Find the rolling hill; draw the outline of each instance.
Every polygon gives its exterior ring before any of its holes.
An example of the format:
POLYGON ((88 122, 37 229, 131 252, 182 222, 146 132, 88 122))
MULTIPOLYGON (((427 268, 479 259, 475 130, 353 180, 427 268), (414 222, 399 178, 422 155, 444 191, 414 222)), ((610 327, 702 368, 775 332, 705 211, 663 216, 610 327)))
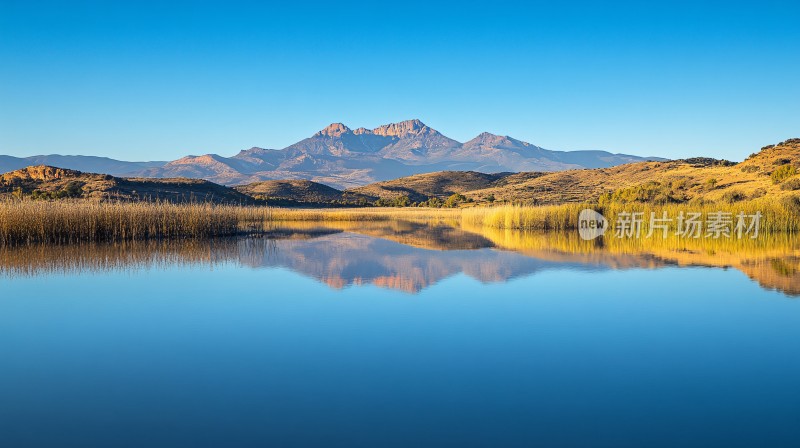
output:
POLYGON ((143 200, 151 201, 156 200, 175 202, 207 202, 237 204, 251 204, 255 202, 252 198, 228 187, 221 186, 205 180, 180 178, 164 179, 134 178, 120 178, 105 174, 84 173, 79 171, 40 165, 25 168, 0 175, 0 196, 22 195, 35 198, 54 199, 81 197, 102 200, 108 199, 128 201, 143 200))
POLYGON ((619 201, 633 200, 663 202, 738 200, 766 196, 784 196, 800 189, 800 180, 795 172, 800 171, 800 139, 790 139, 776 145, 769 145, 740 163, 704 158, 696 158, 670 161, 642 162, 607 168, 574 170, 542 174, 526 180, 518 178, 513 182, 507 181, 467 192, 466 196, 476 201, 482 201, 491 196, 500 201, 545 204, 556 204, 573 202, 598 201, 602 196, 619 201), (782 179, 773 174, 780 170, 787 174, 782 179))
POLYGON ((104 173, 120 176, 162 166, 168 163, 159 161, 147 162, 127 162, 104 157, 73 155, 53 155, 41 155, 26 157, 16 157, 5 155, 0 155, 0 173, 2 173, 37 165, 55 166, 83 172, 104 173))
POLYGON ((394 199, 401 196, 407 196, 412 201, 419 202, 435 197, 442 199, 456 193, 460 193, 487 188, 493 185, 500 179, 509 175, 509 173, 489 174, 471 171, 442 171, 433 173, 420 174, 388 181, 379 182, 351 189, 346 191, 373 198, 394 199))
POLYGON ((509 202, 532 204, 556 204, 576 202, 592 202, 601 200, 655 202, 721 201, 737 201, 769 195, 778 197, 795 194, 800 188, 800 139, 790 139, 776 145, 769 145, 740 163, 700 157, 680 160, 640 162, 606 168, 580 169, 552 172, 531 172, 486 174, 477 172, 447 171, 416 175, 354 188, 346 191, 375 199, 394 199, 405 195, 413 202, 421 202, 431 198, 443 199, 455 193, 462 194, 474 203, 509 202))
POLYGON ((257 199, 268 201, 271 203, 279 202, 294 203, 319 204, 339 202, 345 202, 345 192, 316 182, 304 180, 273 180, 260 182, 234 187, 237 191, 257 199))

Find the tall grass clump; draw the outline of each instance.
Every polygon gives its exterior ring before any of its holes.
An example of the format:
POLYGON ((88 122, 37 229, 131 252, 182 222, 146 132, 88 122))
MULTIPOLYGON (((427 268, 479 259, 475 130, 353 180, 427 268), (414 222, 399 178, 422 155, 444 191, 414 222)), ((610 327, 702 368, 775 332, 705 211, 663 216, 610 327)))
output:
POLYGON ((462 219, 466 224, 479 225, 504 229, 549 230, 569 230, 577 228, 579 211, 592 206, 585 204, 562 204, 564 205, 536 206, 507 205, 492 207, 475 207, 462 210, 462 219))
POLYGON ((37 243, 64 244, 83 242, 110 242, 114 241, 211 237, 237 234, 248 226, 262 223, 270 217, 270 210, 265 208, 218 205, 203 203, 176 204, 164 202, 149 203, 95 202, 82 200, 61 201, 0 200, 0 246, 37 243))
POLYGON ((462 210, 463 223, 470 225, 479 225, 501 229, 534 230, 577 230, 579 212, 586 208, 596 210, 605 216, 613 226, 621 212, 642 212, 645 228, 648 224, 651 211, 660 219, 665 211, 668 217, 673 218, 672 227, 676 226, 676 217, 682 212, 698 212, 705 216, 718 211, 730 213, 734 219, 739 212, 752 216, 757 212, 761 212, 760 230, 764 232, 800 232, 800 196, 787 196, 782 198, 766 197, 738 202, 711 202, 655 205, 643 203, 608 203, 601 206, 594 204, 568 204, 548 206, 515 206, 477 207, 462 210))

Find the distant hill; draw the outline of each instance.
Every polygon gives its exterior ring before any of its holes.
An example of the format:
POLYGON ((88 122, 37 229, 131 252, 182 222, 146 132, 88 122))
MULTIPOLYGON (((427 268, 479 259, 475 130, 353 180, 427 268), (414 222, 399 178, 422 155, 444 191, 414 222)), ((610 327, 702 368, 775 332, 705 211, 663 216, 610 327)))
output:
POLYGON ((541 173, 528 179, 517 176, 513 182, 511 176, 492 185, 465 193, 467 197, 480 202, 491 196, 499 201, 557 204, 571 202, 596 201, 603 195, 612 195, 614 200, 629 201, 683 202, 693 200, 717 201, 721 200, 732 201, 769 195, 778 197, 796 193, 800 188, 800 179, 796 173, 800 171, 800 139, 791 139, 776 145, 769 145, 740 163, 704 158, 654 162, 643 162, 589 170, 573 170, 551 173, 541 173))
POLYGON ((575 202, 599 201, 604 196, 615 201, 668 202, 684 202, 693 200, 714 201, 736 201, 769 195, 777 197, 800 193, 800 139, 790 139, 776 145, 769 145, 740 163, 701 157, 670 161, 640 162, 604 168, 567 170, 556 172, 533 172, 486 174, 477 172, 444 171, 410 176, 354 188, 346 191, 375 199, 394 199, 405 195, 413 202, 422 202, 432 198, 443 199, 455 193, 463 194, 468 200, 476 203, 505 202, 536 204, 557 204, 575 202))
POLYGON ((41 155, 22 158, 4 155, 0 155, 0 173, 21 169, 30 166, 44 165, 60 167, 84 172, 99 173, 104 173, 119 176, 130 175, 140 171, 165 165, 167 162, 156 161, 152 162, 133 162, 121 161, 104 157, 72 155, 41 155))
POLYGON ((318 204, 331 203, 339 201, 345 201, 345 194, 341 191, 323 184, 305 180, 274 180, 260 182, 234 187, 237 191, 260 200, 266 200, 272 202, 281 201, 311 204, 318 204))
POLYGON ((503 179, 510 178, 522 181, 545 173, 508 173, 488 174, 471 171, 441 171, 432 173, 414 175, 345 190, 339 190, 317 182, 302 180, 280 180, 259 182, 233 187, 238 191, 260 200, 267 200, 273 203, 284 201, 312 204, 339 203, 355 205, 372 203, 379 199, 392 200, 405 196, 412 202, 422 202, 432 198, 444 199, 456 193, 464 193, 504 184, 503 179))
POLYGON ((351 192, 374 198, 394 199, 400 196, 407 196, 412 201, 424 201, 432 197, 444 198, 455 193, 464 193, 469 191, 482 189, 492 186, 500 179, 509 175, 509 173, 495 174, 488 174, 471 171, 442 171, 433 173, 420 174, 388 181, 380 182, 348 190, 351 192))
POLYGON ((533 171, 554 171, 584 168, 597 168, 642 161, 648 158, 598 151, 552 151, 510 137, 484 133, 465 143, 459 143, 416 119, 383 125, 373 129, 360 128, 353 130, 341 123, 333 123, 310 137, 279 150, 254 147, 231 157, 214 154, 192 155, 168 162, 126 162, 100 157, 51 155, 22 158, 0 155, 0 171, 10 171, 32 165, 48 165, 88 172, 100 172, 122 177, 132 176, 165 178, 182 177, 206 179, 222 185, 241 185, 267 180, 310 180, 341 189, 359 187, 372 183, 417 174, 441 171, 475 171, 485 173, 533 171))
POLYGON ((180 178, 169 179, 120 178, 105 174, 84 173, 79 171, 41 165, 28 167, 0 175, 0 196, 7 196, 21 194, 27 197, 46 199, 57 199, 75 197, 132 201, 137 200, 160 200, 174 202, 206 202, 240 204, 250 204, 255 202, 252 198, 237 191, 205 180, 180 178))

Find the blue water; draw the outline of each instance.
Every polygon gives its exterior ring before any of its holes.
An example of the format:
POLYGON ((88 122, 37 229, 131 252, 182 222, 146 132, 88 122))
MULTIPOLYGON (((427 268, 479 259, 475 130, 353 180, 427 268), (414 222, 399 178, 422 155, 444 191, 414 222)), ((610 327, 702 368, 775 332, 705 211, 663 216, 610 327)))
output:
POLYGON ((345 234, 308 241, 281 242, 259 257, 215 263, 169 263, 108 270, 86 269, 0 277, 0 447, 289 446, 395 447, 424 446, 709 447, 800 446, 800 300, 761 287, 738 270, 709 268, 614 269, 570 263, 555 263, 489 248, 467 251, 426 250, 361 236, 345 234), (375 263, 337 268, 344 261, 332 258, 340 247, 353 243, 370 245, 374 257, 399 261, 409 273, 419 271, 424 284, 407 288, 375 286, 375 263), (481 277, 485 259, 506 276, 481 277))

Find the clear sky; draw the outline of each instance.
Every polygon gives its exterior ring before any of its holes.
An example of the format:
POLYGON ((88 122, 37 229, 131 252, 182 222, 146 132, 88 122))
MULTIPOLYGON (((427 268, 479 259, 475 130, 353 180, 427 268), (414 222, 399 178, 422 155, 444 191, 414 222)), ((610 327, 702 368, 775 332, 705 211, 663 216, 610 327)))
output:
POLYGON ((228 156, 251 146, 281 148, 306 137, 334 121, 365 128, 414 117, 462 142, 484 131, 515 137, 553 150, 592 149, 670 157, 706 155, 739 160, 764 145, 800 135, 800 2, 567 2, 518 3, 488 2, 281 2, 277 5, 260 2, 44 2, 0 0, 0 154, 20 156, 49 153, 103 155, 126 160, 163 160, 212 152, 228 156))

